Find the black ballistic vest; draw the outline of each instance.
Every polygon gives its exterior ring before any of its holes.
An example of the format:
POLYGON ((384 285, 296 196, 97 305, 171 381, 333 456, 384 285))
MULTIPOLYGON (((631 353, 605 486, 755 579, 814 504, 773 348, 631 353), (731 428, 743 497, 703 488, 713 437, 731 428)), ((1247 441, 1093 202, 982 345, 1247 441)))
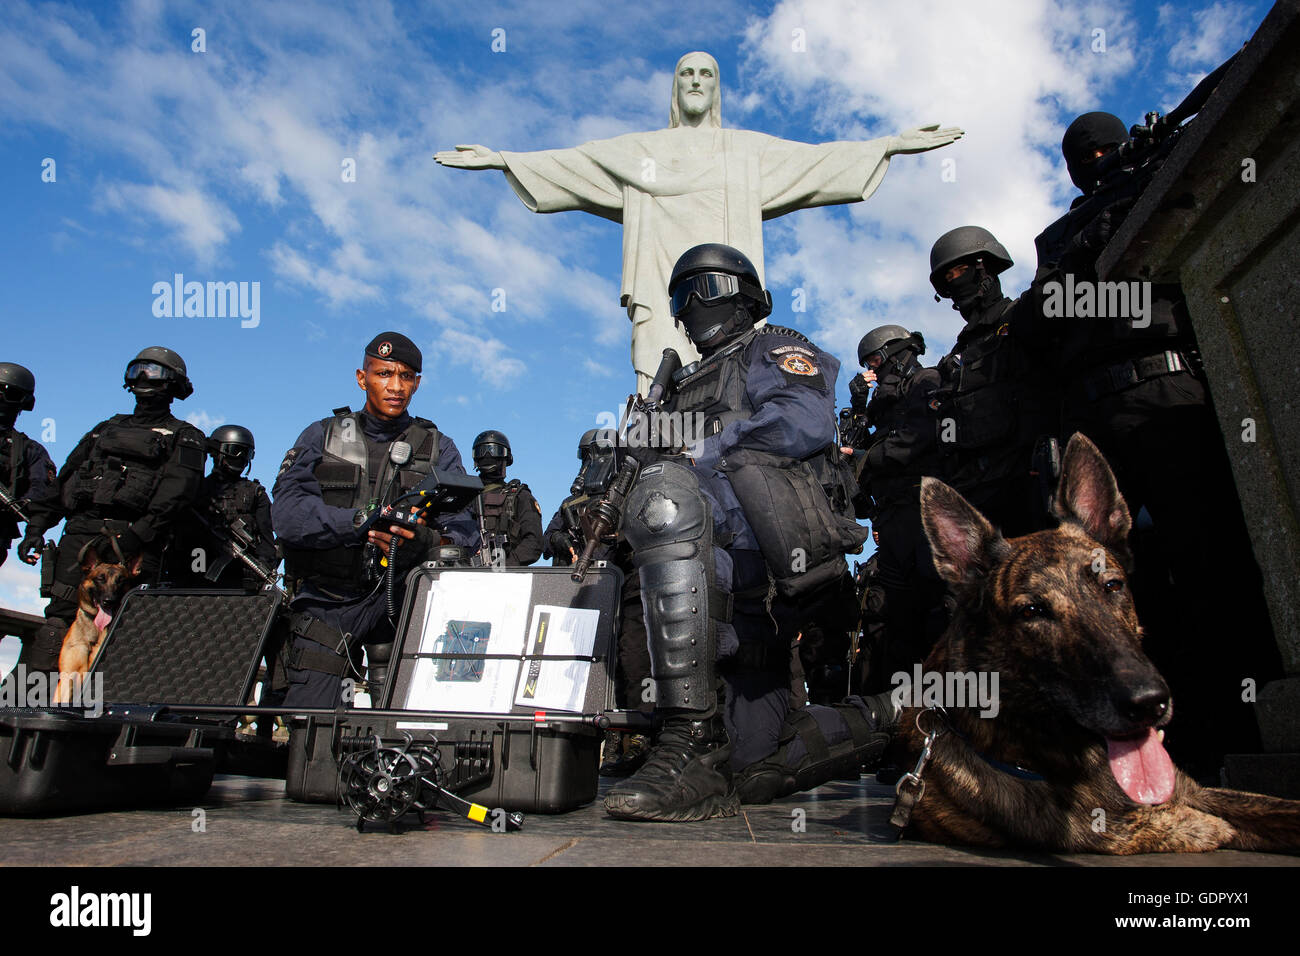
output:
MULTIPOLYGON (((126 423, 132 415, 117 415, 110 419, 93 435, 94 443, 87 458, 67 482, 62 491, 62 500, 67 512, 95 517, 133 520, 143 514, 151 501, 182 430, 190 426, 167 416, 151 423, 126 423)), ((202 468, 202 447, 196 450, 197 461, 189 463, 197 470, 202 468)))
MULTIPOLYGON (((382 506, 412 488, 431 473, 438 460, 441 436, 433 422, 415 417, 405 431, 392 440, 408 442, 412 447, 412 457, 400 470, 394 482, 389 450, 391 443, 371 440, 364 434, 358 413, 337 414, 325 424, 322 459, 312 471, 320 486, 324 503, 330 506, 352 510, 382 506)), ((355 544, 323 550, 284 547, 286 577, 298 580, 308 580, 329 590, 357 591, 365 584, 364 540, 355 544)))

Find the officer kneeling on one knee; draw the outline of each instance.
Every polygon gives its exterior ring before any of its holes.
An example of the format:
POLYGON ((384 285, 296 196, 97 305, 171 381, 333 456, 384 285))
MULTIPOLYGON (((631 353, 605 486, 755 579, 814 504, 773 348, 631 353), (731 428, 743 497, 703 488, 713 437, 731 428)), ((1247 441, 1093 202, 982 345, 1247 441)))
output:
POLYGON ((836 581, 844 569, 843 552, 861 544, 866 530, 834 516, 809 459, 828 450, 835 438, 834 384, 840 363, 798 332, 773 325, 754 327, 771 312, 771 301, 750 261, 738 249, 708 243, 687 251, 675 264, 669 287, 673 313, 704 357, 678 375, 667 421, 682 430, 686 453, 665 456, 634 441, 635 427, 628 430, 629 451, 643 466, 625 504, 623 528, 639 572, 660 735, 644 767, 606 795, 606 810, 620 818, 680 821, 735 814, 740 802, 732 774, 776 752, 789 706, 789 635, 778 633, 777 618, 798 619, 792 603, 824 581, 836 581), (813 515, 799 503, 821 500, 825 512, 813 515))
MULTIPOLYGON (((337 408, 334 415, 310 425, 286 454, 273 489, 272 515, 275 533, 284 550, 287 582, 293 594, 291 623, 292 643, 287 662, 289 689, 284 702, 287 707, 334 707, 342 703, 342 679, 353 666, 353 657, 363 645, 368 656, 371 699, 378 700, 395 634, 390 605, 400 607, 406 571, 433 556, 442 539, 437 529, 426 525, 359 528, 369 513, 414 487, 435 468, 454 474, 466 474, 455 443, 427 419, 410 416, 406 411, 421 382, 422 354, 404 334, 385 331, 369 342, 355 380, 367 397, 361 413, 337 408), (379 562, 389 554, 394 535, 397 545, 392 575, 379 562)), ((465 512, 440 519, 443 532, 457 545, 471 546, 478 540, 475 525, 465 512)))

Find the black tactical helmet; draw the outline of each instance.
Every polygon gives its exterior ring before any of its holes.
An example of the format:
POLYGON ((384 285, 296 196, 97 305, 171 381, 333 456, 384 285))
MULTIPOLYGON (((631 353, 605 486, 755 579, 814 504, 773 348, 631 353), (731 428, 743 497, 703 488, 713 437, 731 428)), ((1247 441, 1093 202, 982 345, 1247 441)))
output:
POLYGON ((693 343, 715 346, 746 330, 769 315, 772 309, 771 295, 762 286, 753 263, 737 249, 720 243, 706 243, 687 250, 676 262, 671 274, 668 290, 674 319, 682 323, 693 343), (743 309, 733 308, 736 303, 745 305, 743 309), (720 332, 723 338, 715 342, 720 332))
POLYGON ((942 278, 947 269, 960 260, 977 255, 984 260, 986 274, 996 276, 1013 265, 1013 261, 1004 247, 988 230, 978 226, 961 226, 946 232, 934 243, 930 255, 930 282, 940 295, 947 295, 947 285, 942 278))
POLYGON ((583 462, 570 490, 573 495, 584 493, 593 496, 603 494, 607 491, 621 463, 619 433, 615 428, 598 428, 589 430, 583 434, 579 442, 577 456, 583 462))
POLYGON ((31 411, 34 407, 34 399, 35 379, 30 370, 17 363, 0 363, 0 403, 17 406, 21 411, 31 411))
POLYGON ((215 429, 207 441, 208 452, 217 463, 236 473, 242 473, 252 462, 255 449, 254 437, 251 431, 239 425, 224 425, 215 429))
POLYGON ((508 438, 501 432, 494 430, 488 430, 479 434, 474 440, 472 448, 472 455, 476 468, 490 467, 495 464, 503 458, 505 467, 513 464, 513 458, 508 438))
POLYGON ((164 347, 156 346, 143 349, 128 365, 124 377, 124 388, 138 393, 143 389, 153 391, 156 382, 165 387, 171 397, 183 400, 193 393, 193 387, 187 376, 187 371, 184 361, 176 352, 164 347))
POLYGON ((620 443, 617 428, 594 428, 586 431, 580 439, 578 446, 577 457, 581 459, 592 451, 601 450, 616 449, 620 443))
POLYGON ((1120 118, 1112 114, 1098 111, 1080 115, 1070 125, 1063 136, 1061 149, 1072 181, 1086 194, 1091 193, 1097 184, 1095 172, 1095 151, 1121 145, 1130 139, 1128 128, 1120 118))
POLYGON ((886 360, 893 355, 904 348, 915 348, 917 356, 925 353, 925 343, 922 335, 919 331, 911 332, 899 325, 891 324, 876 328, 868 332, 860 341, 858 347, 858 360, 861 367, 867 367, 867 359, 874 352, 882 352, 882 359, 886 360))

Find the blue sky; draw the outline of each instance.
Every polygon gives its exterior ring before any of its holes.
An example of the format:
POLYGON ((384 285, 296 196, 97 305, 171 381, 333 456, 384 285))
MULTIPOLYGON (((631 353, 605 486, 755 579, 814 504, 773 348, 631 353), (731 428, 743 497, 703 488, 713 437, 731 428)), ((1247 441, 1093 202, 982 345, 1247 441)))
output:
MULTIPOLYGON (((37 406, 19 425, 45 442, 59 465, 91 425, 131 406, 120 379, 126 361, 144 345, 168 345, 187 359, 196 394, 173 409, 208 431, 221 422, 247 425, 258 438, 254 474, 270 487, 281 456, 308 423, 362 397, 352 378, 365 342, 383 328, 403 330, 425 350, 425 376, 412 410, 433 419, 466 452, 478 431, 497 427, 513 441, 517 476, 530 483, 549 519, 573 479, 577 436, 620 408, 632 384, 626 314, 619 308, 620 227, 580 213, 539 216, 526 211, 499 173, 438 168, 431 154, 463 142, 516 150, 553 147, 666 125, 673 64, 684 51, 704 48, 720 60, 724 124, 804 141, 873 138, 931 121, 965 128, 967 138, 937 153, 898 157, 868 203, 801 211, 765 225, 765 256, 777 323, 795 325, 844 359, 838 402, 845 404, 857 338, 873 326, 893 321, 925 332, 930 365, 953 343, 960 318, 929 294, 927 256, 932 240, 953 226, 979 222, 999 236, 1017 261, 1003 284, 1014 295, 1033 272, 1033 236, 1065 209, 1073 192, 1058 151, 1063 126, 1077 113, 1103 107, 1134 123, 1150 108, 1168 109, 1256 30, 1268 3, 986 2, 865 3, 839 0, 754 4, 480 2, 472 4, 178 3, 38 4, 7 0, 0 28, 0 171, 6 215, 0 250, 6 294, 4 356, 36 372, 37 406), (260 283, 260 319, 156 317, 153 287, 180 272, 186 280, 260 283), (941 179, 942 159, 955 159, 956 181, 941 179), (795 289, 803 289, 808 311, 792 314, 795 289), (492 311, 493 289, 505 289, 505 312, 492 311), (355 161, 355 182, 342 181, 347 159, 355 161), (194 29, 202 28, 205 52, 195 52, 194 29)), ((11 558, 0 571, 0 605, 39 611, 34 574, 11 558)))

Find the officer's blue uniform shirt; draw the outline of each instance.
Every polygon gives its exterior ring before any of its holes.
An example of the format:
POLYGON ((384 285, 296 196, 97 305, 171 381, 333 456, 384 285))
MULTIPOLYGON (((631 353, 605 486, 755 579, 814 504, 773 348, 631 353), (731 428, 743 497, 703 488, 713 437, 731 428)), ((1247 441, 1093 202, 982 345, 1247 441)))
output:
POLYGON ((718 434, 704 438, 693 456, 698 468, 714 468, 730 449, 742 447, 798 459, 805 458, 824 448, 834 440, 836 421, 833 391, 840 364, 835 357, 800 339, 778 333, 756 335, 746 348, 746 360, 750 367, 746 385, 746 396, 755 413, 748 419, 730 423, 718 434))
POLYGON ((715 532, 732 535, 732 549, 758 551, 758 544, 725 473, 718 470, 719 463, 734 449, 745 448, 796 459, 804 459, 826 448, 835 440, 836 428, 834 389, 840 365, 837 358, 802 339, 775 332, 757 335, 745 348, 745 360, 749 365, 745 396, 754 411, 750 418, 731 422, 719 433, 702 439, 690 448, 702 491, 713 500, 715 532))

